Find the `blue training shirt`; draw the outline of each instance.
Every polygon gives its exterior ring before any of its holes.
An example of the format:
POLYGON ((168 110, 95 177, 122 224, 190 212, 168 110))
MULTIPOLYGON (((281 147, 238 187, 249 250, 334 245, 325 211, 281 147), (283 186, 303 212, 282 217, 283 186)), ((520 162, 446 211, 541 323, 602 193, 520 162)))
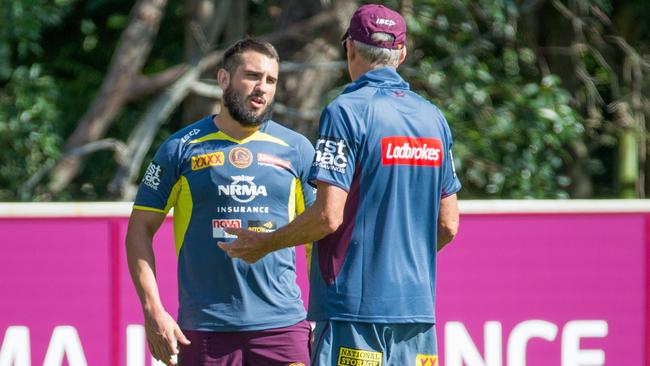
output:
POLYGON ((296 283, 295 250, 290 248, 270 253, 254 264, 231 258, 217 246, 217 241, 232 241, 231 236, 224 231, 225 227, 247 228, 258 231, 271 231, 288 223, 312 203, 315 197, 314 189, 307 183, 308 172, 314 153, 313 147, 305 137, 272 121, 265 122, 257 132, 243 140, 237 140, 220 131, 209 116, 175 133, 162 144, 149 166, 141 183, 135 202, 134 209, 166 213, 174 206, 174 231, 178 264, 179 302, 179 324, 182 329, 208 331, 238 331, 268 329, 292 325, 304 319, 305 313, 300 291, 296 283))
POLYGON ((462 187, 455 174, 451 152, 452 139, 448 124, 438 108, 411 91, 408 84, 391 68, 385 67, 368 72, 351 84, 324 111, 321 117, 315 157, 310 174, 310 181, 320 181, 340 187, 348 192, 342 224, 338 230, 317 242, 312 253, 310 297, 308 319, 313 320, 337 320, 382 323, 434 323, 438 212, 441 198, 455 193, 462 187))

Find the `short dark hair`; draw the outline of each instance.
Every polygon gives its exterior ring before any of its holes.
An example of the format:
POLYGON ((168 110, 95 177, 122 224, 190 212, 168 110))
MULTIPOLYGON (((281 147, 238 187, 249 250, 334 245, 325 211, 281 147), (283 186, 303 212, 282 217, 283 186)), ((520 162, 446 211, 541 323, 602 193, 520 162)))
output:
POLYGON ((248 37, 238 41, 227 49, 224 53, 222 64, 222 68, 231 73, 241 64, 241 54, 247 51, 252 51, 260 53, 274 59, 279 63, 280 61, 279 55, 273 45, 267 42, 254 39, 249 37, 248 37))

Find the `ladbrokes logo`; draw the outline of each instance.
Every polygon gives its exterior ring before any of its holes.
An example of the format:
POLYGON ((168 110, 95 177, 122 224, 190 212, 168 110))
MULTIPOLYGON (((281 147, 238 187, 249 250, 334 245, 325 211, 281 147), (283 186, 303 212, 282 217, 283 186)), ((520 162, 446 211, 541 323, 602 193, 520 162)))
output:
POLYGON ((194 172, 194 170, 198 170, 212 166, 224 166, 224 152, 213 152, 215 153, 210 153, 196 156, 192 156, 191 161, 191 168, 194 172))
POLYGON ((241 175, 242 176, 232 176, 233 182, 229 185, 218 185, 218 192, 219 196, 228 196, 241 203, 247 203, 253 200, 258 196, 267 196, 267 191, 265 186, 261 185, 259 186, 254 183, 254 177, 241 175))
POLYGON ((343 347, 341 347, 339 353, 337 364, 339 366, 381 366, 382 362, 382 352, 367 351, 343 347))
POLYGON ((335 171, 341 173, 345 173, 347 167, 349 156, 349 147, 346 141, 342 139, 328 137, 324 137, 317 140, 315 148, 316 149, 315 160, 312 166, 317 166, 324 169, 335 171))
POLYGON ((416 359, 415 366, 439 366, 438 361, 438 357, 439 356, 435 355, 417 354, 416 359))
POLYGON ((437 167, 441 166, 443 159, 442 143, 439 139, 433 138, 422 138, 395 136, 382 138, 381 142, 382 152, 382 165, 399 165, 428 166, 437 167))

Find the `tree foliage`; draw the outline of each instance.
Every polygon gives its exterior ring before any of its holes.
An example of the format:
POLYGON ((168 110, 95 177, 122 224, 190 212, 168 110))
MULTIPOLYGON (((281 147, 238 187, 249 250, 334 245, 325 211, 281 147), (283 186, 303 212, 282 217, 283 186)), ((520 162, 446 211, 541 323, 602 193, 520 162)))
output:
POLYGON ((411 35, 421 56, 418 61, 414 79, 417 87, 425 91, 441 108, 447 117, 455 136, 455 152, 459 171, 465 186, 464 195, 476 197, 528 198, 540 197, 551 198, 568 197, 569 177, 562 173, 562 168, 572 160, 565 147, 583 133, 582 118, 571 105, 571 96, 556 75, 542 75, 537 66, 536 54, 524 41, 525 34, 518 32, 518 10, 512 3, 495 1, 466 2, 428 1, 418 5, 418 11, 410 24, 411 35))
MULTIPOLYGON (((148 159, 163 138, 201 114, 209 113, 221 93, 210 84, 221 53, 230 42, 247 34, 270 39, 280 51, 283 61, 276 118, 314 139, 319 111, 348 82, 338 42, 351 13, 363 1, 345 0, 261 0, 251 1, 219 0, 7 0, 0 9, 0 139, 7 148, 0 156, 0 200, 85 200, 130 199, 141 159, 134 142, 143 141, 148 159), (135 47, 145 62, 119 64, 135 47), (71 170, 64 166, 71 156, 78 158, 71 170), (182 98, 166 105, 168 98, 182 98)), ((454 132, 456 168, 464 185, 462 198, 537 198, 645 196, 650 164, 647 137, 650 36, 650 4, 643 0, 391 0, 379 2, 405 13, 409 29, 407 62, 399 69, 414 88, 441 108, 454 132)))
POLYGON ((4 148, 0 160, 0 200, 26 200, 43 198, 37 193, 21 192, 20 187, 44 166, 51 164, 59 156, 62 137, 56 133, 55 127, 61 116, 59 102, 61 95, 54 79, 44 68, 40 60, 44 55, 43 40, 43 32, 49 27, 59 25, 69 10, 71 1, 62 0, 53 2, 47 1, 17 0, 5 3, 0 8, 0 51, 0 136, 0 142, 4 148))

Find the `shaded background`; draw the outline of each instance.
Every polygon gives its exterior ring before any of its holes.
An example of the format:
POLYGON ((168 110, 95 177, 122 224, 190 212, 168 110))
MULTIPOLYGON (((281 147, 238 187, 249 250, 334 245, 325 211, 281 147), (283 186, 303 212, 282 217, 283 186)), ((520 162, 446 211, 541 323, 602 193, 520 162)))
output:
MULTIPOLYGON (((3 0, 0 9, 0 143, 4 148, 0 156, 0 201, 58 201, 131 200, 141 173, 158 146, 170 133, 215 110, 221 92, 212 79, 225 47, 247 34, 275 43, 283 60, 274 119, 314 139, 320 111, 349 81, 338 43, 353 12, 362 1, 326 0, 3 0)), ((404 13, 409 29, 407 62, 399 69, 414 89, 440 107, 448 120, 455 137, 454 158, 464 187, 460 198, 565 198, 646 197, 650 183, 645 177, 650 170, 647 155, 650 72, 650 2, 643 0, 479 0, 377 1, 404 13)))

